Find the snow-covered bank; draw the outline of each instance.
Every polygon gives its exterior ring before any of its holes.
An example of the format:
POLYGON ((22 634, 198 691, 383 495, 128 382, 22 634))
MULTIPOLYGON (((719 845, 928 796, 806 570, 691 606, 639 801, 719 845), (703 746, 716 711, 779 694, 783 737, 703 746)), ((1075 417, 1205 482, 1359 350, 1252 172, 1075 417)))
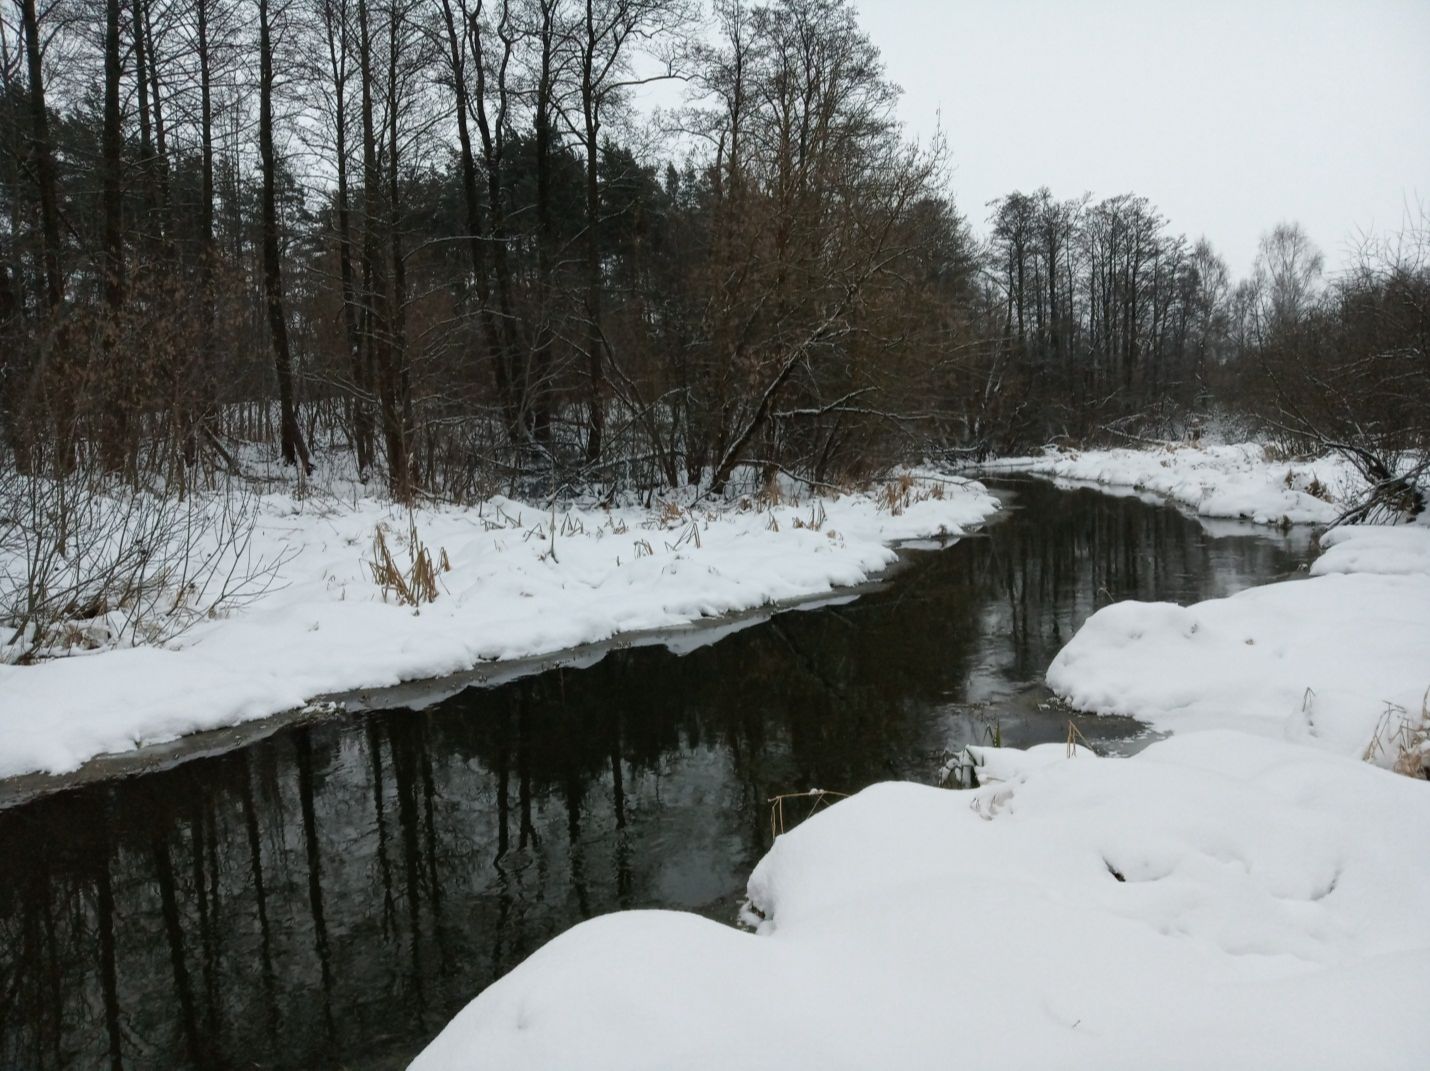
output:
POLYGON ((1336 529, 1307 577, 1184 608, 1164 603, 1116 603, 1092 616, 1052 664, 1048 683, 1080 707, 1130 714, 1177 733, 1130 758, 1098 758, 1079 748, 973 749, 983 787, 967 793, 903 783, 878 785, 833 805, 777 840, 747 883, 756 935, 677 912, 622 912, 585 923, 555 939, 470 1003, 412 1066, 418 1071, 473 1071, 484 1068, 843 1068, 935 1066, 964 1058, 1012 1068, 1410 1068, 1423 1061, 1423 995, 1430 990, 1430 785, 1379 767, 1418 767, 1430 666, 1430 526, 1336 529))
POLYGON ((1002 1068, 1411 1068, 1423 1062, 1423 1000, 1430 983, 1430 853, 1430 792, 1424 784, 1314 749, 1228 732, 1207 732, 1160 741, 1132 759, 1029 760, 1019 773, 1016 751, 999 755, 1010 780, 967 793, 903 784, 877 785, 822 812, 778 840, 749 880, 751 900, 767 916, 757 935, 677 912, 628 912, 598 918, 558 937, 473 1001, 413 1065, 414 1071, 471 1071, 483 1068, 907 1068, 973 1060, 1002 1068))
POLYGON ((0 776, 73 770, 92 757, 283 712, 319 695, 450 673, 487 661, 548 653, 632 631, 664 628, 863 582, 893 562, 897 540, 964 534, 999 506, 977 482, 940 480, 874 493, 765 506, 746 501, 720 507, 546 511, 506 500, 489 500, 479 509, 433 508, 409 514, 369 498, 346 504, 274 493, 261 497, 249 552, 253 559, 281 562, 276 584, 226 617, 204 621, 164 646, 112 647, 34 665, 0 665, 0 776), (436 574, 439 596, 416 611, 387 597, 373 578, 374 534, 379 524, 400 566, 410 562, 409 532, 414 529, 437 563, 443 551, 451 568, 436 574))
POLYGON ((1323 539, 1328 548, 1311 566, 1312 577, 1267 585, 1183 608, 1169 603, 1118 602, 1095 613, 1054 660, 1047 673, 1048 686, 1074 706, 1091 712, 1129 714, 1166 730, 1233 728, 1324 746, 1347 756, 1369 755, 1390 766, 1423 726, 1430 687, 1430 527, 1418 525, 1392 528, 1340 528, 1323 539))
POLYGON ((1207 517, 1240 518, 1266 524, 1329 524, 1366 486, 1357 471, 1343 459, 1333 455, 1310 461, 1275 461, 1260 444, 1054 451, 1031 457, 999 459, 979 467, 987 471, 1019 471, 1112 487, 1136 488, 1160 495, 1207 517))

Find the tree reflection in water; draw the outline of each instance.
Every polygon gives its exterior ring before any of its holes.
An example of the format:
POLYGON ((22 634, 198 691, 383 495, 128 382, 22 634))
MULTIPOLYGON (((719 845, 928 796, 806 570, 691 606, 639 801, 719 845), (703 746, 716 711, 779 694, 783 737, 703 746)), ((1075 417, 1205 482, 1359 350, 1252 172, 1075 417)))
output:
MULTIPOLYGON (((576 921, 614 909, 657 906, 697 910, 730 921, 747 874, 769 844, 768 796, 814 786, 849 791, 886 778, 930 779, 945 750, 984 737, 990 711, 1010 744, 1062 738, 1067 717, 1040 707, 1045 665, 1094 608, 1124 596, 1194 601, 1290 573, 1306 555, 1305 540, 1263 531, 1213 539, 1195 519, 1133 499, 1017 482, 1017 506, 986 533, 945 550, 918 554, 881 590, 844 605, 784 614, 681 656, 653 647, 615 651, 588 669, 556 670, 489 689, 470 689, 431 708, 350 717, 281 733, 240 751, 125 780, 95 784, 0 812, 0 1065, 17 1068, 400 1067, 477 991, 576 921)), ((1081 720, 1085 734, 1126 735, 1128 722, 1081 720)))

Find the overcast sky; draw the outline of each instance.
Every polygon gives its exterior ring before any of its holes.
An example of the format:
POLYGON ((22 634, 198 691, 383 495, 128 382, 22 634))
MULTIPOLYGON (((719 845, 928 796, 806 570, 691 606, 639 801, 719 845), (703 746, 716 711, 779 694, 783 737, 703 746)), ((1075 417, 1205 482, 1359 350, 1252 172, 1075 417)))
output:
POLYGON ((1406 202, 1430 201, 1430 0, 856 0, 863 24, 884 55, 889 76, 906 90, 901 112, 912 133, 927 136, 940 121, 953 156, 955 196, 981 233, 989 198, 1046 184, 1060 197, 1133 191, 1151 198, 1179 232, 1209 237, 1239 277, 1250 269, 1259 235, 1281 219, 1299 220, 1325 251, 1330 268, 1342 263, 1355 229, 1398 230, 1406 202))

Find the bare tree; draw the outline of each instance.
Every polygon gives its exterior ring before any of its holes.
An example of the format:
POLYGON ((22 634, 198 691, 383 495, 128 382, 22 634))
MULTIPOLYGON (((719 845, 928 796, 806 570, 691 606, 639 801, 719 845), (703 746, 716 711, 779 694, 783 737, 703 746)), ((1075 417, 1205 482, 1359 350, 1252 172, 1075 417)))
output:
MULTIPOLYGON (((44 295, 47 320, 39 348, 38 359, 31 363, 28 388, 31 396, 46 393, 46 381, 55 378, 55 367, 66 357, 67 339, 64 322, 65 285, 61 268, 58 181, 46 99, 38 15, 35 0, 21 0, 22 31, 28 76, 29 150, 40 206, 44 295)), ((60 473, 68 472, 73 464, 73 415, 71 406, 56 399, 52 416, 55 427, 55 466, 60 473)), ((23 440, 15 458, 22 468, 29 468, 31 444, 23 440)))
POLYGON ((291 465, 299 465, 310 474, 313 468, 305 440, 297 419, 288 328, 284 304, 276 199, 276 159, 273 136, 273 20, 269 0, 257 0, 259 25, 259 146, 262 169, 262 199, 261 204, 264 290, 279 397, 281 448, 284 461, 291 465))
POLYGON ((1293 325, 1308 311, 1316 296, 1324 265, 1324 257, 1299 224, 1282 222, 1260 239, 1254 271, 1265 304, 1262 313, 1262 322, 1269 331, 1293 325))

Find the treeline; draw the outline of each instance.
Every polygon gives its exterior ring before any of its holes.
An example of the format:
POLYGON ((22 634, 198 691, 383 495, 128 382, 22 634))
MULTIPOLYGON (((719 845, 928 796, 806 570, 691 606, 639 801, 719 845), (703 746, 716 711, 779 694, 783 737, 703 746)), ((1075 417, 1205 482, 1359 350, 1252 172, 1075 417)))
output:
POLYGON ((1045 189, 992 204, 989 241, 978 244, 948 194, 941 147, 910 144, 894 117, 897 92, 848 0, 718 1, 710 12, 686 0, 53 0, 4 0, 0 54, 0 419, 13 467, 32 472, 97 471, 183 482, 209 467, 235 467, 235 443, 259 439, 305 470, 317 441, 340 445, 395 492, 464 495, 494 485, 561 488, 703 484, 718 489, 745 463, 834 483, 910 455, 973 455, 1032 447, 1057 437, 1161 433, 1194 412, 1242 398, 1249 366, 1268 367, 1263 298, 1232 281, 1210 246, 1175 235, 1145 197, 1057 200, 1045 189), (647 129, 632 108, 642 85, 669 77, 684 85, 691 103, 647 129))
POLYGON ((380 469, 399 496, 421 487, 460 493, 487 475, 533 474, 570 483, 725 481, 740 462, 797 467, 818 479, 880 458, 923 389, 974 269, 967 233, 941 188, 938 155, 904 142, 892 111, 897 94, 847 3, 813 0, 717 8, 714 43, 690 44, 679 33, 696 12, 673 0, 384 0, 64 0, 42 13, 23 0, 5 62, 4 424, 18 464, 65 469, 87 458, 123 472, 226 456, 232 437, 273 436, 287 461, 305 467, 314 435, 341 437, 363 470, 380 469), (655 166, 626 115, 629 96, 639 84, 673 71, 694 86, 702 103, 681 113, 683 155, 655 166))
POLYGON ((1004 345, 989 350, 980 371, 982 390, 967 390, 964 397, 987 402, 973 411, 975 424, 994 448, 1028 442, 1195 436, 1207 417, 1229 419, 1296 452, 1337 450, 1354 460, 1372 484, 1420 477, 1430 445, 1430 413, 1420 400, 1430 395, 1430 221, 1423 212, 1392 238, 1364 238, 1352 268, 1327 281, 1322 253, 1298 224, 1278 224, 1262 236, 1251 276, 1234 284, 1226 265, 1204 238, 1194 243, 1174 232, 1146 198, 1123 194, 1094 203, 1086 196, 1063 202, 1042 190, 1006 196, 992 204, 983 284, 1004 345))
POLYGON ((992 204, 985 284, 998 321, 990 327, 1005 341, 981 370, 988 407, 978 415, 994 442, 1039 442, 1058 437, 1080 441, 1122 425, 1161 430, 1210 402, 1217 370, 1230 356, 1230 276, 1226 265, 1205 239, 1195 242, 1170 231, 1167 222, 1146 198, 1126 193, 1095 202, 1088 196, 1059 201, 1044 187, 1029 195, 1017 191, 992 204))
POLYGON ((1370 491, 1345 516, 1352 521, 1414 516, 1425 510, 1430 473, 1430 326, 1430 216, 1422 206, 1395 236, 1363 239, 1352 267, 1323 284, 1323 255, 1297 225, 1279 225, 1263 238, 1254 275, 1236 289, 1235 385, 1241 405, 1256 415, 1262 429, 1295 450, 1338 452, 1351 461, 1365 479, 1370 491))

